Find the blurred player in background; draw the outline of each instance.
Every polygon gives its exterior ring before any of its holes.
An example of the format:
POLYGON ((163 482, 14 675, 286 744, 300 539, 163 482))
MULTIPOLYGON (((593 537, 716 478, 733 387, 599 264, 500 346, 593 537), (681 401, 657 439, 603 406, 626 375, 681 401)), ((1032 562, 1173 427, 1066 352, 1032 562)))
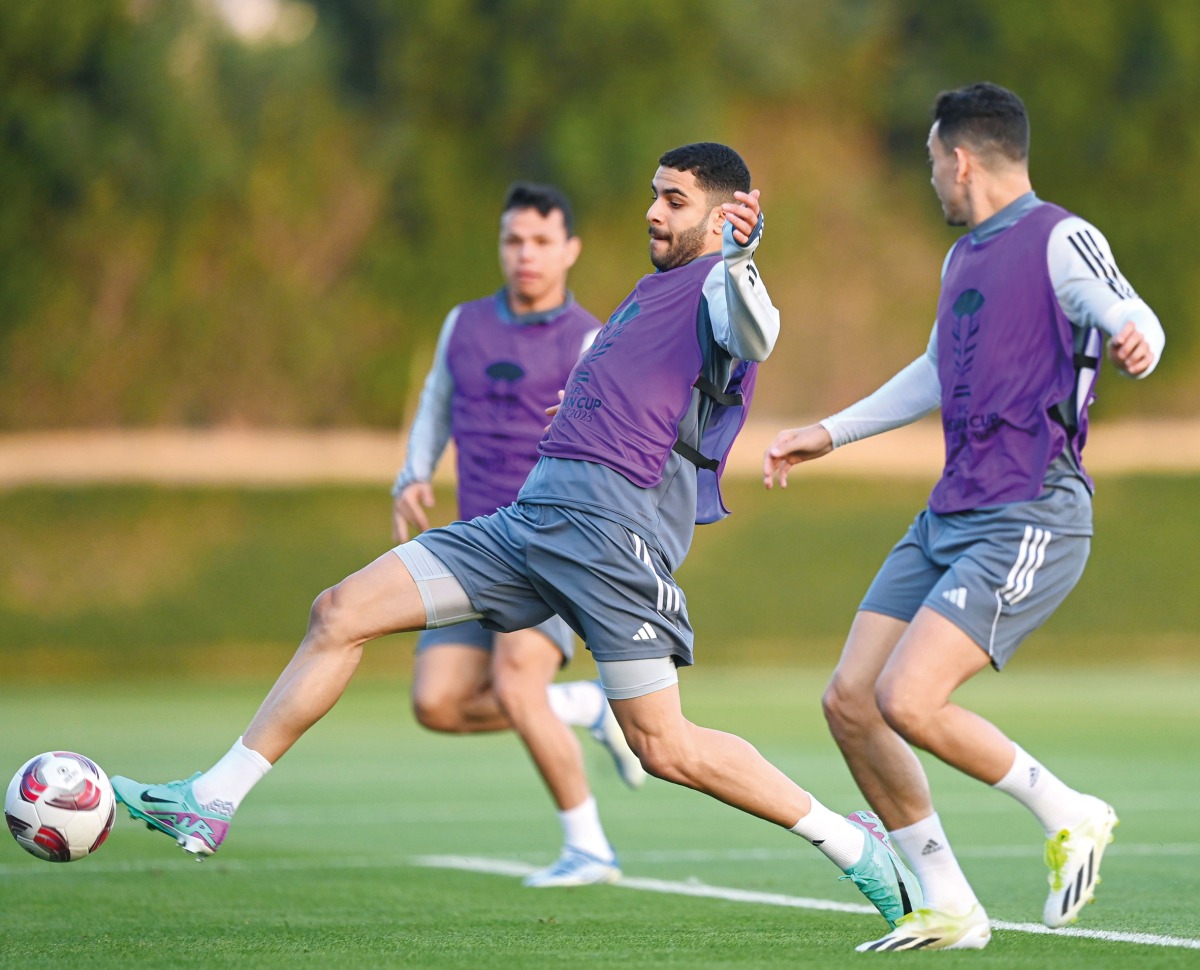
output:
MULTIPOLYGON (((581 251, 568 199, 553 186, 515 183, 508 192, 501 213, 499 255, 505 286, 494 295, 453 307, 443 323, 433 361, 409 435, 406 462, 394 485, 393 539, 405 543, 412 531, 430 528, 425 511, 435 503, 431 476, 449 440, 454 439, 457 456, 457 498, 461 520, 489 514, 513 501, 537 459, 537 444, 545 429, 547 404, 556 400, 574 364, 600 328, 600 322, 576 303, 567 288, 568 273, 581 251)), ((560 617, 554 616, 532 628, 502 634, 482 627, 477 620, 420 633, 415 660, 412 701, 418 722, 436 732, 469 733, 514 729, 520 736, 556 804, 564 836, 563 852, 554 864, 525 878, 526 886, 555 887, 614 881, 621 874, 587 783, 580 746, 569 725, 584 726, 609 749, 625 782, 640 787, 646 775, 628 746, 597 681, 553 684, 555 673, 573 657, 574 633, 560 617)))
POLYGON ((1110 359, 1122 373, 1139 378, 1152 372, 1166 342, 1159 320, 1119 273, 1107 242, 1094 226, 1033 194, 1028 171, 1029 126, 1024 106, 1015 94, 991 84, 978 84, 938 96, 928 141, 933 184, 949 224, 969 228, 945 258, 937 316, 926 352, 867 398, 815 425, 780 432, 764 457, 764 481, 786 485, 788 468, 853 441, 907 424, 941 406, 946 452, 945 468, 926 508, 887 558, 863 600, 824 699, 826 718, 855 778, 919 877, 926 904, 880 940, 861 945, 860 950, 983 948, 990 938, 989 920, 957 862, 933 806, 926 776, 910 744, 1015 798, 1031 811, 1045 830, 1050 889, 1043 916, 1048 927, 1063 927, 1093 898, 1102 856, 1118 818, 1102 799, 1072 789, 986 720, 949 700, 957 687, 990 665, 1000 671, 1023 639, 1047 619, 1083 574, 1092 532, 1092 483, 1080 462, 1104 335, 1110 359))
POLYGON ((173 837, 190 852, 216 852, 241 799, 304 732, 330 709, 346 688, 366 640, 388 633, 481 619, 488 629, 520 630, 560 614, 586 642, 622 731, 648 772, 781 826, 818 847, 875 905, 891 925, 921 901, 916 880, 894 852, 876 817, 864 811, 845 817, 820 804, 738 736, 696 725, 683 715, 676 667, 692 664, 693 635, 682 591, 671 576, 687 555, 697 519, 710 522, 724 515, 717 488, 719 471, 744 417, 756 362, 769 356, 779 332, 779 318, 752 259, 763 233, 759 196, 741 156, 723 144, 697 143, 664 153, 651 181, 652 202, 646 216, 653 273, 642 277, 574 368, 539 451, 540 456, 514 503, 490 515, 424 531, 317 597, 304 641, 240 739, 214 769, 184 781, 150 786, 117 776, 113 786, 132 814, 173 837))

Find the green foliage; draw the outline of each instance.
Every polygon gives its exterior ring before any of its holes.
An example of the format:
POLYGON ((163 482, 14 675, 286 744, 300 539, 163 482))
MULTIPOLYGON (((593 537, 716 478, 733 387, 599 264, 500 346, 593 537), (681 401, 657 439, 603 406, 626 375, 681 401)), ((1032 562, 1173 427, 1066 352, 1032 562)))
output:
POLYGON ((603 316, 646 268, 641 220, 654 161, 665 148, 696 139, 727 140, 742 149, 764 190, 770 233, 760 261, 785 320, 785 335, 759 395, 766 410, 823 413, 870 389, 920 351, 932 312, 940 259, 953 235, 940 228, 923 169, 928 106, 936 91, 985 76, 1014 86, 1028 101, 1034 124, 1034 181, 1043 195, 1077 210, 1105 230, 1127 275, 1163 316, 1171 338, 1162 372, 1145 387, 1107 380, 1104 400, 1121 410, 1196 412, 1200 394, 1186 377, 1197 348, 1188 322, 1200 297, 1189 238, 1200 213, 1200 124, 1191 108, 1200 92, 1200 27, 1186 6, 1167 0, 1112 0, 1088 6, 1086 31, 1071 0, 945 3, 940 0, 784 0, 558 3, 542 0, 288 0, 277 7, 290 27, 253 41, 233 34, 210 0, 95 0, 64 19, 54 6, 21 1, 0 6, 0 179, 7 189, 0 224, 0 428, 169 424, 394 425, 402 418, 447 307, 496 288, 496 207, 506 184, 516 177, 559 181, 575 199, 586 248, 572 283, 582 301, 603 316), (825 353, 810 349, 821 330, 825 353))
MULTIPOLYGON (((343 320, 353 319, 356 353, 369 360, 408 355, 406 335, 390 333, 392 317, 349 272, 375 217, 378 188, 356 159, 360 143, 356 120, 332 102, 321 45, 259 50, 238 43, 196 4, 113 3, 71 25, 68 46, 55 57, 38 62, 36 44, 57 36, 61 17, 37 4, 6 5, 3 14, 28 28, 12 36, 0 22, 0 36, 26 38, 30 50, 6 51, 2 61, 15 77, 0 96, 0 114, 17 202, 0 225, 0 253, 6 257, 0 292, 11 297, 0 331, 0 369, 9 392, 0 403, 0 424, 12 427, 130 423, 193 423, 294 417, 313 423, 328 422, 368 403, 374 390, 358 383, 358 361, 332 353, 343 320)), ((403 388, 407 373, 391 379, 403 388)))

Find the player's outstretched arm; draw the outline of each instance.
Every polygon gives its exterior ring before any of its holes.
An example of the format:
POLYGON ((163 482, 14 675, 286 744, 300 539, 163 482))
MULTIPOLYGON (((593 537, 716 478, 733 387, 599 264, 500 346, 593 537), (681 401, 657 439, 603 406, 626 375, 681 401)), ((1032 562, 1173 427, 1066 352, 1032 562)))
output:
POLYGON ((421 532, 429 528, 429 522, 424 510, 434 507, 436 501, 432 486, 427 482, 413 482, 407 486, 395 497, 393 509, 393 541, 397 543, 408 542, 411 528, 421 532))
POLYGON ((808 426, 780 431, 764 455, 763 473, 765 488, 772 489, 776 476, 781 487, 786 488, 789 469, 795 464, 820 458, 833 450, 833 440, 827 429, 819 423, 808 426))

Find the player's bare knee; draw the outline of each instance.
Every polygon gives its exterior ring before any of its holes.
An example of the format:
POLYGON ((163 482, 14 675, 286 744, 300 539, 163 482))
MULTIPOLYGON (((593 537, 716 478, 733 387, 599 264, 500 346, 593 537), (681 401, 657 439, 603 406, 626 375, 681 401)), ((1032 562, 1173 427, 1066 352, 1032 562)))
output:
POLYGON ((417 722, 427 729, 442 733, 463 733, 465 728, 458 705, 454 699, 445 694, 425 691, 414 693, 412 699, 412 709, 417 722))
POLYGON ((822 696, 821 703, 823 714, 830 727, 835 729, 847 723, 850 717, 848 699, 835 679, 828 684, 822 696))
POLYGON ((687 746, 679 743, 678 739, 643 734, 633 730, 626 735, 626 740, 648 774, 666 781, 695 788, 696 763, 687 746))
POLYGON ((836 735, 843 735, 849 733, 862 733, 870 729, 871 725, 879 721, 879 714, 873 692, 862 693, 853 686, 835 676, 826 688, 822 696, 822 710, 828 724, 836 735))
POLYGON ((362 641, 353 634, 353 611, 347 608, 346 597, 338 585, 325 590, 315 599, 310 612, 307 640, 313 645, 328 649, 344 648, 349 649, 357 647, 362 641))
POLYGON ((642 766, 649 775, 666 781, 678 784, 684 784, 686 775, 677 759, 670 757, 669 753, 653 745, 647 745, 641 750, 633 749, 637 755, 642 766))
POLYGON ((552 676, 535 663, 526 662, 522 657, 499 654, 494 658, 491 672, 494 691, 499 702, 512 718, 527 709, 548 707, 547 690, 552 676))
POLYGON ((336 608, 335 603, 335 594, 333 588, 327 588, 318 595, 311 606, 308 627, 309 638, 325 639, 332 631, 336 608))
POLYGON ((520 726, 544 711, 548 714, 550 710, 546 692, 546 685, 539 678, 509 670, 507 675, 495 670, 493 688, 499 706, 514 725, 520 726))
POLYGON ((882 683, 876 687, 875 698, 878 709, 886 724, 899 734, 907 741, 920 747, 926 747, 923 743, 926 733, 926 727, 931 712, 928 703, 915 696, 912 692, 893 688, 890 684, 882 683))

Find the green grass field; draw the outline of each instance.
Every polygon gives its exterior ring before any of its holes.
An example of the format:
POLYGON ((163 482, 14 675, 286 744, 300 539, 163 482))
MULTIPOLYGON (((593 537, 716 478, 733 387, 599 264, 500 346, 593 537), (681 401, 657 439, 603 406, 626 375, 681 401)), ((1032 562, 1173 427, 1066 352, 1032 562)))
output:
MULTIPOLYGON (((411 638, 398 636, 372 646, 348 695, 254 791, 219 856, 201 865, 124 816, 95 858, 58 866, 34 860, 6 838, 0 844, 0 966, 138 966, 689 967, 835 967, 870 958, 851 949, 884 927, 817 852, 790 835, 697 795, 653 780, 639 793, 623 789, 600 747, 583 738, 593 787, 627 877, 619 885, 562 891, 525 891, 519 873, 552 860, 560 840, 551 805, 520 747, 511 736, 446 738, 416 728, 406 700, 411 638)), ((81 749, 113 773, 164 781, 210 765, 238 734, 301 633, 311 596, 386 547, 387 496, 358 488, 277 492, 111 488, 0 492, 0 769, 8 773, 42 749, 81 749)), ((999 928, 983 953, 903 954, 880 959, 1003 967, 1200 967, 1199 843, 1190 819, 1198 788, 1200 599, 1194 595, 1194 550, 1200 546, 1194 478, 1131 478, 1102 483, 1092 564, 1078 590, 1003 675, 981 677, 961 695, 1074 784, 1110 798, 1123 818, 1098 898, 1073 932, 1037 933, 1045 884, 1039 829, 1014 802, 935 764, 929 765, 938 805, 965 868, 999 928)), ((919 484, 815 480, 764 499, 748 482, 734 488, 735 520, 702 532, 681 576, 699 634, 697 667, 683 674, 685 709, 697 722, 741 733, 832 808, 863 807, 819 716, 819 695, 862 588, 924 497, 919 484)), ((573 673, 592 676, 585 658, 573 673)))
MULTIPOLYGON (((109 841, 94 857, 64 866, 38 862, 7 840, 0 852, 0 966, 244 966, 591 967, 842 967, 857 943, 879 934, 883 921, 864 913, 810 909, 812 899, 856 906, 858 896, 817 852, 793 836, 687 791, 652 780, 638 793, 623 789, 602 750, 585 738, 588 764, 605 823, 625 867, 625 885, 542 891, 522 889, 515 873, 554 858, 559 835, 549 802, 517 744, 510 737, 442 738, 419 730, 405 709, 405 683, 376 677, 357 685, 252 794, 219 856, 197 865, 168 841, 121 815, 109 841), (422 864, 424 856, 466 856, 471 867, 494 865, 507 875, 422 864), (732 891, 795 898, 737 902, 732 891), (696 897, 708 886, 718 898, 696 897)), ((1087 673, 1067 693, 1060 679, 1025 672, 971 688, 972 699, 1071 781, 1112 799, 1124 819, 1106 858, 1103 888, 1079 925, 1088 930, 1200 940, 1195 904, 1200 850, 1180 808, 1194 801, 1197 715, 1191 677, 1110 671, 1087 673)), ((258 703, 252 688, 106 687, 4 690, 0 764, 13 765, 48 746, 84 750, 112 771, 160 781, 208 764, 230 741, 258 703)), ((935 765, 930 769, 948 831, 979 894, 1002 927, 983 953, 891 956, 994 967, 1186 967, 1200 962, 1196 948, 1029 932, 1040 916, 1044 884, 1038 829, 1013 802, 935 765)), ((692 718, 742 733, 828 804, 848 811, 862 805, 816 713, 824 673, 815 669, 708 669, 686 673, 683 687, 692 718)))

